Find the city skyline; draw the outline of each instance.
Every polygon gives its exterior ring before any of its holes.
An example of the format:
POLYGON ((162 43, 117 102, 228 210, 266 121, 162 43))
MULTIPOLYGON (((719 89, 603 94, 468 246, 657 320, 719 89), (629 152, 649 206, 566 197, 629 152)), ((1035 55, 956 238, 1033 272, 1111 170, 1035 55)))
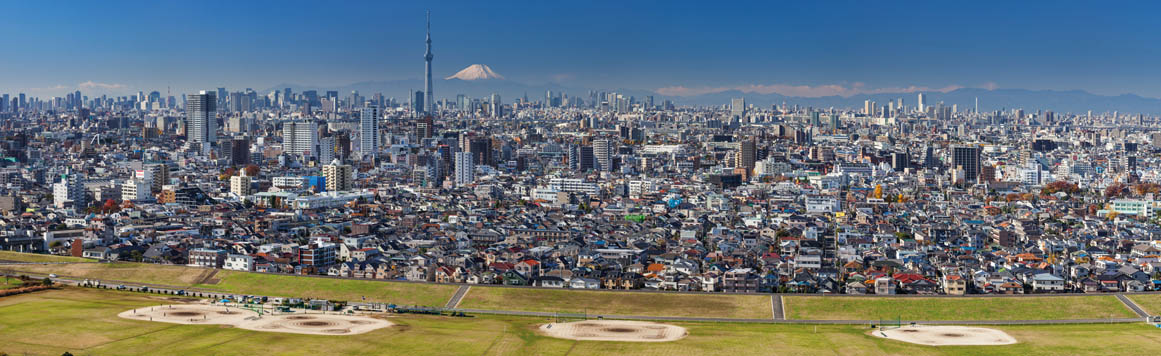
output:
POLYGON ((692 3, 586 4, 570 8, 566 16, 555 6, 532 4, 385 4, 353 2, 320 6, 284 1, 273 16, 270 3, 225 4, 146 3, 80 4, 52 9, 34 4, 12 4, 0 23, 14 50, 0 71, 5 76, 0 92, 56 97, 79 89, 86 93, 120 95, 156 90, 177 95, 215 87, 264 89, 293 82, 303 86, 337 87, 364 81, 418 80, 425 12, 429 8, 440 19, 431 36, 440 39, 441 60, 433 64, 432 75, 443 77, 476 63, 489 65, 515 82, 536 85, 552 84, 582 88, 626 88, 674 98, 732 91, 807 97, 950 91, 958 88, 1080 90, 1102 95, 1134 94, 1154 98, 1161 97, 1161 88, 1140 79, 1161 74, 1151 62, 1161 47, 1147 40, 1158 34, 1145 17, 1159 6, 1148 3, 1129 4, 1116 9, 1091 9, 1080 3, 1065 3, 1042 9, 1034 4, 985 3, 962 7, 918 3, 881 5, 873 9, 858 5, 748 4, 741 9, 692 3))

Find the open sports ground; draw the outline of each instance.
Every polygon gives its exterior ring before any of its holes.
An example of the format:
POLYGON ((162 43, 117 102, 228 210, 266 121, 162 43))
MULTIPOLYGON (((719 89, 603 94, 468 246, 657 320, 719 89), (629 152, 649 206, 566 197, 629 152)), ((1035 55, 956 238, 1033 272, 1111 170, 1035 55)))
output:
POLYGON ((191 325, 127 319, 117 315, 127 310, 174 303, 169 297, 147 294, 66 287, 58 289, 0 298, 0 351, 12 355, 59 355, 66 351, 76 355, 138 355, 145 354, 186 355, 242 355, 265 354, 296 355, 344 354, 419 355, 625 355, 731 355, 748 354, 793 355, 835 354, 852 355, 892 354, 929 355, 987 354, 991 355, 1078 354, 1153 355, 1161 344, 1161 329, 1141 323, 1010 326, 990 326, 1016 338, 1016 344, 991 346, 925 346, 871 336, 867 325, 825 325, 687 322, 665 322, 685 329, 688 335, 672 342, 642 342, 582 341, 550 337, 539 331, 541 325, 555 321, 548 318, 486 315, 462 318, 405 314, 381 316, 394 325, 356 335, 312 335, 254 331, 223 325, 191 325))

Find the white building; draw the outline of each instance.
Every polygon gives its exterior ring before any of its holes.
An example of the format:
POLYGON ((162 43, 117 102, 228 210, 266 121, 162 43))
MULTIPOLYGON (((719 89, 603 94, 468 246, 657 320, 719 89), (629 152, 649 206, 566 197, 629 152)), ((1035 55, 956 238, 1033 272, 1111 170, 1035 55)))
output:
POLYGON ((252 194, 253 192, 251 188, 251 178, 245 175, 244 170, 242 174, 230 177, 230 192, 239 197, 244 197, 252 194))
POLYGON ((241 271, 254 271, 254 261, 253 257, 247 255, 233 254, 228 254, 222 266, 223 269, 241 271))
POLYGON ((283 151, 290 154, 306 157, 317 157, 319 143, 317 122, 311 121, 304 121, 302 122, 285 122, 283 125, 283 151))
POLYGON ((562 192, 573 193, 579 192, 594 195, 598 194, 600 192, 600 188, 596 184, 584 182, 582 179, 570 178, 551 178, 548 185, 552 189, 562 192))
POLYGON ((474 154, 471 152, 456 152, 454 155, 455 181, 456 185, 459 186, 465 185, 473 183, 475 179, 474 175, 475 171, 475 167, 473 161, 474 154))
POLYGON ((811 195, 807 197, 805 205, 808 213, 832 213, 841 211, 841 203, 837 198, 830 196, 811 195))
POLYGON ((67 171, 60 176, 60 180, 53 185, 54 197, 54 206, 62 209, 67 207, 82 208, 87 206, 87 201, 84 186, 81 177, 77 174, 72 174, 71 171, 67 171))
POLYGON ((360 134, 359 141, 360 145, 358 151, 362 157, 372 157, 377 155, 380 146, 379 131, 379 117, 380 115, 379 108, 375 106, 363 107, 360 117, 360 126, 359 130, 360 134))
POLYGON ((151 187, 149 183, 140 179, 128 179, 122 185, 122 201, 142 201, 152 199, 151 187))

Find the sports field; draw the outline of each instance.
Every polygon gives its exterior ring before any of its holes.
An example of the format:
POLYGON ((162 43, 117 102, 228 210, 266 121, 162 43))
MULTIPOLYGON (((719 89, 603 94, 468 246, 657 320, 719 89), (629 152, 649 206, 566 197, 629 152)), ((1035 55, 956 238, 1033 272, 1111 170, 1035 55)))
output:
POLYGON ((1111 295, 1093 296, 1013 297, 971 297, 939 298, 907 297, 846 297, 790 296, 784 297, 788 319, 845 320, 901 319, 908 320, 1043 320, 1133 318, 1137 316, 1111 295))
POLYGON ((95 260, 69 256, 60 256, 41 254, 23 253, 7 251, 0 251, 0 261, 31 262, 94 262, 95 260))
POLYGON ((1161 329, 1140 323, 1101 325, 1074 325, 998 327, 1019 340, 1018 344, 1002 346, 933 347, 910 344, 869 336, 865 326, 841 325, 789 325, 710 323, 671 323, 689 329, 689 336, 675 342, 649 343, 578 341, 548 338, 535 333, 536 326, 547 321, 541 318, 486 316, 463 318, 406 315, 388 318, 399 326, 351 336, 325 336, 261 332, 211 325, 185 325, 133 320, 116 317, 119 312, 136 307, 172 303, 163 297, 115 291, 68 288, 0 298, 0 352, 15 355, 59 355, 66 351, 79 355, 242 355, 265 354, 292 355, 368 354, 383 355, 649 355, 876 355, 880 354, 915 355, 1016 355, 1065 354, 1154 355, 1161 340, 1161 329))
POLYGON ((477 287, 473 286, 460 304, 461 308, 478 309, 530 311, 649 316, 713 317, 745 319, 772 319, 770 296, 752 295, 649 293, 642 292, 636 293, 493 287, 477 287))

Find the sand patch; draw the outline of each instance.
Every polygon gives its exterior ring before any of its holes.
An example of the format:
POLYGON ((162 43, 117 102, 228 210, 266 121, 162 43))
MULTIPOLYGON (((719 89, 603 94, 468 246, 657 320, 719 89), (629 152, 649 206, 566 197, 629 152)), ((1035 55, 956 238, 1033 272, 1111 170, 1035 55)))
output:
POLYGON ((392 326, 392 322, 363 316, 328 314, 286 314, 274 315, 266 314, 259 317, 258 313, 252 310, 216 305, 194 304, 184 304, 180 305, 164 305, 134 309, 120 313, 119 317, 129 319, 184 324, 216 324, 250 330, 276 332, 324 335, 354 335, 392 326))
POLYGON ((587 341, 617 341, 640 342, 659 342, 674 341, 687 336, 686 328, 671 325, 639 321, 613 320, 588 320, 575 322, 542 324, 539 328, 540 332, 551 337, 587 341))
POLYGON ((968 345, 972 346, 1001 345, 1016 344, 1017 340, 1003 331, 995 329, 975 327, 935 325, 917 325, 881 331, 877 330, 870 332, 873 336, 917 344, 935 346, 968 345))

